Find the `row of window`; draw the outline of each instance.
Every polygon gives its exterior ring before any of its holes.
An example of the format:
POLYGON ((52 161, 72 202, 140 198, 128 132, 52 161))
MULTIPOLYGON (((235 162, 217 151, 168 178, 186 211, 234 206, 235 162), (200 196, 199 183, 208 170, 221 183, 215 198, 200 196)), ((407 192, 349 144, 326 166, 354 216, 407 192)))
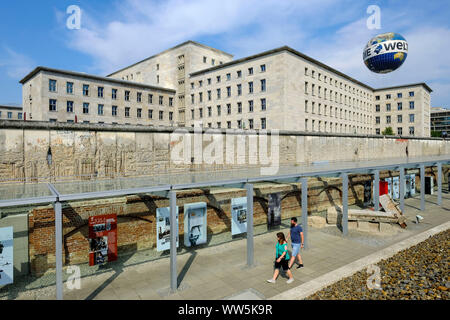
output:
MULTIPOLYGON (((13 112, 8 111, 6 114, 7 115, 7 119, 13 119, 13 112)), ((22 120, 23 118, 23 114, 22 112, 18 112, 17 114, 17 118, 18 120, 22 120)), ((0 111, 0 118, 2 118, 2 111, 0 111)))
MULTIPOLYGON (((261 86, 260 88, 261 92, 266 92, 266 81, 267 80, 263 79, 259 81, 261 86)), ((254 93, 254 86, 253 82, 249 82, 248 85, 248 93, 250 94, 254 93)), ((226 87, 226 97, 231 97, 232 93, 231 86, 227 86, 229 87, 226 87)), ((219 89, 216 89, 216 99, 221 99, 222 93, 221 88, 217 88, 219 89)), ((237 96, 241 96, 242 94, 242 84, 238 84, 237 87, 237 96)), ((207 100, 210 101, 212 100, 212 91, 208 89, 207 94, 207 100)), ((203 92, 199 92, 199 103, 203 103, 203 92)), ((194 104, 195 102, 195 94, 191 94, 191 103, 194 104)))
MULTIPOLYGON (((215 66, 216 62, 217 61, 213 58, 211 58, 211 65, 214 66, 215 66)), ((208 58, 205 56, 203 56, 203 63, 207 63, 208 58)), ((219 61, 219 64, 221 65, 224 63, 221 61, 219 61)), ((181 56, 184 58, 184 55, 181 56)), ((181 55, 179 58, 180 60, 181 55)))
MULTIPOLYGON (((254 75, 254 69, 255 68, 252 67, 248 68, 248 74, 249 76, 254 75)), ((242 78, 242 72, 243 71, 240 70, 236 71, 236 75, 237 79, 242 78)), ((266 66, 267 65, 264 64, 260 65, 260 72, 265 72, 266 70, 266 66)), ((232 77, 231 73, 227 73, 226 75, 226 79, 227 81, 231 81, 232 77)), ((218 75, 217 77, 216 75, 216 83, 220 83, 222 79, 222 75, 218 75)), ((198 86, 199 88, 203 87, 203 80, 199 80, 198 82, 198 86)), ((207 81, 207 85, 211 85, 212 83, 212 78, 208 78, 207 81)), ((195 83, 191 81, 191 89, 195 89, 195 83)))
MULTIPOLYGON (((413 114, 409 114, 409 121, 410 123, 414 123, 415 119, 415 115, 413 114)), ((403 121, 403 116, 401 115, 397 115, 397 123, 402 123, 403 121)), ((391 116, 389 115, 387 116, 386 117, 386 123, 389 124, 391 123, 391 116)), ((380 117, 378 116, 375 118, 376 124, 380 124, 380 117)))
MULTIPOLYGON (((57 92, 57 80, 49 79, 49 92, 57 92)), ((66 82, 66 94, 74 94, 74 82, 66 82)), ((83 83, 82 90, 84 96, 90 96, 90 85, 83 83)), ((99 86, 97 89, 97 98, 104 98, 104 87, 99 86)), ((112 88, 111 91, 111 97, 113 100, 117 100, 118 94, 118 89, 112 88)), ((131 90, 124 90, 124 101, 130 101, 131 90)), ((142 92, 136 92, 136 102, 142 102, 143 98, 142 92)), ((148 94, 148 103, 153 105, 153 94, 148 94)), ((159 105, 164 105, 164 97, 159 95, 159 105)), ((169 106, 173 106, 173 98, 169 96, 169 106)))
MULTIPOLYGON (((414 97, 414 91, 410 91, 409 93, 409 97, 414 97)), ((392 98, 391 94, 386 94, 386 99, 388 100, 392 98)), ((403 94, 401 93, 397 93, 397 98, 402 98, 403 96, 403 94)), ((375 95, 375 100, 380 100, 380 96, 378 94, 376 97, 375 95)))
POLYGON ((322 104, 318 103, 316 111, 315 107, 316 105, 314 101, 311 102, 311 111, 309 108, 309 101, 305 99, 305 114, 310 112, 313 114, 317 113, 319 115, 324 114, 322 115, 348 120, 357 120, 365 123, 369 123, 369 119, 371 119, 371 116, 356 112, 352 112, 341 108, 330 106, 324 105, 322 110, 322 104))
MULTIPOLYGON (((256 129, 256 125, 254 119, 247 119, 248 127, 245 124, 245 120, 237 120, 236 122, 237 128, 242 129, 256 129)), ((267 125, 266 118, 260 118, 260 128, 263 130, 267 128, 267 125)), ((231 129, 232 127, 232 121, 226 121, 227 125, 226 128, 231 129)), ((222 128, 222 122, 216 122, 217 128, 222 128)), ((213 128, 213 123, 209 123, 207 124, 208 128, 213 128)), ((194 127, 193 123, 191 127, 194 127)), ((203 124, 200 125, 203 126, 203 124)))
MULTIPOLYGON (((267 103, 265 98, 261 99, 260 100, 260 105, 261 111, 266 111, 267 109, 267 103)), ((249 100, 248 103, 248 112, 253 112, 255 107, 254 102, 253 100, 249 100)), ((226 114, 230 116, 232 112, 232 108, 231 104, 227 104, 226 107, 226 114)), ((242 102, 238 102, 237 105, 237 113, 240 114, 242 113, 242 102)), ((217 105, 216 108, 217 112, 217 116, 221 116, 222 110, 222 109, 221 105, 217 105)), ((212 107, 210 106, 206 108, 207 112, 207 116, 210 117, 212 116, 212 107)), ((199 118, 203 118, 204 114, 203 113, 203 108, 199 108, 199 118)), ((191 108, 191 118, 195 120, 195 110, 191 108)))
MULTIPOLYGON (((57 112, 57 100, 53 99, 49 99, 49 111, 53 112, 57 112)), ((73 101, 67 101, 67 105, 66 110, 69 114, 74 112, 74 105, 73 101)), ((83 103, 82 110, 82 114, 90 114, 90 103, 83 103)), ((105 115, 105 108, 103 104, 97 104, 97 115, 105 115)), ((111 109, 111 116, 118 116, 118 111, 119 107, 113 105, 111 109)), ((131 107, 124 107, 124 117, 130 117, 131 107)), ((142 118, 142 108, 136 108, 136 118, 142 118)), ((148 118, 153 120, 153 110, 148 108, 148 118)), ((164 111, 159 111, 159 120, 164 120, 164 111)), ((173 121, 173 112, 169 112, 169 121, 173 121)))
MULTIPOLYGON (((412 126, 410 126, 409 129, 409 135, 410 135, 414 136, 415 132, 415 128, 412 126)), ((398 127, 397 130, 397 134, 399 135, 403 135, 403 129, 402 127, 398 127)), ((376 129, 376 134, 379 135, 381 134, 381 129, 379 128, 376 129)))
MULTIPOLYGON (((372 97, 369 94, 364 91, 360 89, 357 89, 340 81, 338 86, 338 80, 334 79, 334 87, 337 88, 343 89, 348 92, 351 92, 360 96, 364 97, 368 99, 372 97)), ((308 67, 305 67, 305 76, 311 76, 311 78, 315 79, 316 75, 316 71, 312 69, 310 74, 309 71, 308 67)), ((333 85, 333 79, 332 77, 328 77, 325 75, 323 75, 323 79, 324 83, 327 83, 327 80, 330 85, 333 85)), ((318 72, 318 80, 322 82, 322 74, 318 72)))
MULTIPOLYGON (((409 109, 411 110, 415 109, 415 105, 414 101, 410 101, 409 104, 409 109)), ((397 105, 397 110, 400 111, 403 109, 403 104, 402 102, 398 102, 397 105)), ((391 104, 389 103, 387 104, 386 105, 386 111, 391 111, 391 104)), ((380 112, 380 105, 377 105, 375 106, 376 112, 380 112)))
POLYGON ((370 133, 370 127, 354 126, 340 123, 336 123, 319 120, 311 119, 305 119, 305 131, 313 131, 324 132, 347 133, 360 133, 361 131, 364 133, 370 133), (317 128, 315 127, 317 122, 317 128), (353 130, 353 132, 350 131, 353 130))

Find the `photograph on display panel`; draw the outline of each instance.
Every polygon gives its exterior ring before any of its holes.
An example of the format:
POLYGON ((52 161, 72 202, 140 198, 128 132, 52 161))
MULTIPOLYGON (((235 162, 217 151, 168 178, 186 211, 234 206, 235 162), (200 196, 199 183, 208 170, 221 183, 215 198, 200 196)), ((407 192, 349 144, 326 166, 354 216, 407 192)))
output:
POLYGON ((13 283, 14 276, 13 255, 13 227, 7 227, 3 228, 0 228, 0 286, 9 284, 13 283))
POLYGON ((235 198, 231 199, 232 222, 232 235, 241 234, 247 232, 247 197, 242 197, 240 198, 235 198))
POLYGON ((192 247, 198 245, 203 244, 207 242, 207 204, 204 202, 200 202, 198 203, 184 204, 184 245, 187 247, 192 247))
MULTIPOLYGON (((157 222, 157 251, 164 251, 170 249, 170 207, 166 207, 162 208, 157 208, 156 212, 157 216, 156 218, 157 222)), ((176 207, 177 227, 178 225, 179 206, 176 207)), ((177 233, 176 237, 177 243, 177 249, 179 245, 178 228, 177 229, 177 233)))

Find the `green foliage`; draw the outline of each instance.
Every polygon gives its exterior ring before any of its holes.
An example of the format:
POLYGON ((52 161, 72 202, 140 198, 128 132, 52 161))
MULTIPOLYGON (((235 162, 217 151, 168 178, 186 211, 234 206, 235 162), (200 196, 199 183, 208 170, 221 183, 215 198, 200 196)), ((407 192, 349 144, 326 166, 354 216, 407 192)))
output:
POLYGON ((386 127, 388 128, 384 128, 386 129, 382 131, 382 134, 385 135, 394 135, 394 133, 392 127, 386 127))

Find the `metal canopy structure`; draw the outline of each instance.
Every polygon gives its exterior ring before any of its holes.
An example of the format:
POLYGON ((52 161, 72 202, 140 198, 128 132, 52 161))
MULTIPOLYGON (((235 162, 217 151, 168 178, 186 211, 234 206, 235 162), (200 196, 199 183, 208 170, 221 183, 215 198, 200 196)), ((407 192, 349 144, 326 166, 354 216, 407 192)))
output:
POLYGON ((45 183, 26 183, 4 184, 0 185, 0 208, 53 203, 55 211, 55 222, 56 288, 56 299, 63 299, 62 258, 63 231, 62 226, 62 202, 79 200, 96 199, 139 194, 157 194, 169 199, 170 205, 171 244, 170 249, 170 287, 172 291, 177 291, 176 242, 177 226, 176 221, 176 190, 224 186, 245 188, 247 192, 247 264, 250 268, 254 264, 253 253, 254 249, 253 240, 253 184, 259 182, 301 182, 302 186, 301 198, 302 206, 302 225, 304 229, 305 248, 308 248, 307 200, 308 178, 315 177, 341 177, 343 184, 343 192, 342 203, 343 207, 342 220, 343 236, 348 234, 348 174, 373 174, 375 183, 375 210, 379 210, 379 172, 387 170, 400 171, 400 207, 404 210, 404 174, 406 169, 420 169, 421 189, 421 210, 425 210, 425 168, 434 166, 438 167, 438 205, 442 203, 442 165, 450 163, 450 155, 404 158, 392 158, 362 161, 326 162, 286 166, 280 166, 275 175, 265 175, 261 167, 256 167, 216 171, 212 172, 204 171, 195 171, 157 175, 146 177, 132 177, 103 180, 45 183))

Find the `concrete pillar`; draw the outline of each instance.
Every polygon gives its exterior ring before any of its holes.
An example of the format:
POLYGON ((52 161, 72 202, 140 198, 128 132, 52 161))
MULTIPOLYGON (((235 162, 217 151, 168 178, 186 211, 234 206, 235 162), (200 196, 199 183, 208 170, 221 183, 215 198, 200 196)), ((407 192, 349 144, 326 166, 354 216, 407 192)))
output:
POLYGON ((348 233, 348 175, 347 173, 343 173, 341 174, 342 180, 342 204, 343 208, 342 213, 342 228, 343 234, 345 237, 348 233))
POLYGON ((63 242, 62 227, 62 206, 61 202, 57 202, 53 203, 55 215, 55 248, 56 270, 56 300, 63 300, 63 273, 62 275, 63 269, 63 261, 62 246, 63 242))
POLYGON ((380 181, 379 176, 379 170, 375 170, 374 175, 374 189, 375 193, 374 200, 374 209, 375 211, 379 211, 380 210, 379 201, 379 193, 380 195, 379 184, 380 181))
POLYGON ((421 198, 421 210, 424 211, 425 209, 425 169, 424 165, 420 165, 420 178, 421 184, 420 188, 421 198))
POLYGON ((253 227, 253 184, 246 184, 247 202, 247 266, 249 267, 253 267, 254 265, 254 241, 253 236, 254 238, 253 227))
POLYGON ((438 171, 437 183, 438 185, 438 194, 437 199, 438 205, 442 205, 442 163, 439 162, 437 165, 438 171))
POLYGON ((302 218, 302 225, 304 240, 304 248, 307 249, 309 248, 308 235, 308 204, 307 206, 308 200, 308 189, 307 178, 301 178, 301 196, 302 218))
POLYGON ((170 215, 170 290, 172 293, 176 292, 178 287, 177 280, 177 247, 178 225, 177 221, 176 198, 176 191, 171 190, 169 193, 170 215))
POLYGON ((405 171, 404 167, 400 167, 399 170, 400 175, 399 179, 400 187, 400 209, 404 214, 404 205, 405 187, 405 171))

